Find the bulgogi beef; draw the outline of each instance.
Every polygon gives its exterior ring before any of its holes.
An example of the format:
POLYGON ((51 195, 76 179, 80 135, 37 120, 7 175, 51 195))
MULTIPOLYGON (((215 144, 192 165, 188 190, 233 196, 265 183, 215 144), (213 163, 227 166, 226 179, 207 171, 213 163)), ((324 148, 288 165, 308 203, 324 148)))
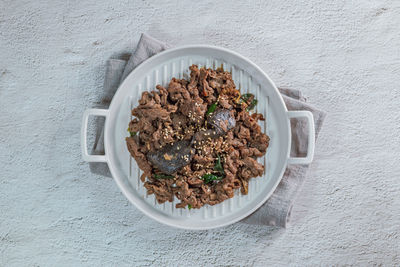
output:
POLYGON ((269 144, 269 137, 261 131, 258 120, 265 120, 261 114, 249 112, 256 106, 257 102, 253 94, 242 94, 237 90, 230 73, 220 68, 213 70, 191 65, 190 70, 190 80, 172 78, 167 88, 157 84, 158 91, 144 92, 137 107, 132 110, 132 115, 136 117, 129 124, 129 131, 131 136, 126 138, 128 150, 143 172, 141 179, 148 194, 154 194, 159 203, 170 201, 177 197, 181 202, 176 205, 177 208, 199 208, 206 204, 214 205, 234 196, 234 191, 240 188, 243 194, 248 194, 248 183, 250 179, 262 175, 264 171, 264 166, 256 161, 265 154, 269 144))

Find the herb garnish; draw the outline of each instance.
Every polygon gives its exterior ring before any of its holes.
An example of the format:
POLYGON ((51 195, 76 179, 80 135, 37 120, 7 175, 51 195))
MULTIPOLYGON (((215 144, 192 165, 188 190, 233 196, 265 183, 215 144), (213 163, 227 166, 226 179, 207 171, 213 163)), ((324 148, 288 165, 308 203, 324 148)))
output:
POLYGON ((132 137, 137 135, 137 132, 130 131, 130 128, 127 129, 127 130, 130 134, 131 138, 132 137))
POLYGON ((246 111, 251 111, 249 110, 255 109, 253 108, 257 105, 258 101, 257 99, 253 99, 251 103, 250 102, 249 106, 246 107, 246 111))
POLYGON ((212 174, 204 174, 201 178, 206 184, 211 182, 214 181, 218 181, 223 179, 223 177, 212 174))
POLYGON ((221 161, 221 159, 220 155, 217 155, 217 160, 215 164, 214 169, 219 175, 212 174, 208 173, 209 174, 205 174, 200 178, 207 184, 213 181, 218 181, 223 179, 224 171, 221 161))
POLYGON ((242 102, 246 102, 248 100, 252 97, 254 97, 254 95, 250 93, 246 93, 246 94, 241 95, 241 98, 242 102))
POLYGON ((218 173, 224 174, 224 170, 221 163, 221 159, 220 155, 217 155, 217 161, 214 167, 214 170, 220 172, 218 173))
POLYGON ((208 115, 212 113, 216 110, 217 104, 217 102, 216 102, 212 104, 211 104, 209 108, 206 113, 206 115, 208 115))
POLYGON ((247 102, 245 103, 249 105, 246 107, 246 111, 249 111, 253 109, 257 105, 258 101, 259 100, 255 99, 253 94, 249 93, 245 94, 243 94, 240 99, 240 103, 247 102), (248 101, 251 100, 251 101, 249 104, 248 101))

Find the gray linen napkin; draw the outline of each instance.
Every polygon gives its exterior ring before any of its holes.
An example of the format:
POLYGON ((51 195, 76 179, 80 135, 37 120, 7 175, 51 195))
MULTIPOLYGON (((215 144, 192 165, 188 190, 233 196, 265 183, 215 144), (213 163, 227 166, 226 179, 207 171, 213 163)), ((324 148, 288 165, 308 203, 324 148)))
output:
MULTIPOLYGON (((243 223, 286 227, 289 220, 292 207, 297 195, 301 189, 307 174, 308 165, 289 165, 284 174, 282 180, 273 194, 265 204, 252 214, 243 220, 243 223)), ((107 108, 120 83, 125 79, 128 74, 142 62, 155 54, 169 48, 169 46, 145 34, 142 34, 136 49, 127 61, 119 59, 111 59, 107 61, 107 65, 103 91, 103 99, 101 107, 107 108)), ((308 104, 300 91, 280 87, 280 91, 289 110, 308 110, 313 113, 315 122, 316 139, 320 130, 326 114, 322 111, 308 104)), ((305 156, 307 149, 307 133, 306 122, 300 119, 292 122, 292 143, 291 156, 305 156)), ((95 142, 92 154, 104 154, 103 131, 102 127, 97 130, 95 142)), ((90 163, 90 168, 92 172, 107 176, 111 176, 106 163, 90 163)))

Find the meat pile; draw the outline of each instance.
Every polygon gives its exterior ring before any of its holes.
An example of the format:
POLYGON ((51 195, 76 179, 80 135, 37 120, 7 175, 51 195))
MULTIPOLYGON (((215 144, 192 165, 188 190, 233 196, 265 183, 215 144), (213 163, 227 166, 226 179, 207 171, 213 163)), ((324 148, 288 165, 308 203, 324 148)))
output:
POLYGON ((143 172, 141 177, 148 194, 154 194, 159 203, 170 201, 177 197, 181 202, 176 205, 177 208, 199 208, 206 204, 214 205, 234 196, 235 189, 241 189, 242 194, 247 194, 249 179, 262 175, 264 171, 264 166, 256 161, 265 154, 269 144, 269 137, 261 131, 258 120, 265 120, 261 114, 249 112, 257 102, 252 94, 240 95, 232 79, 231 73, 219 68, 217 70, 201 68, 193 64, 190 68, 190 80, 173 78, 167 88, 157 84, 157 91, 144 92, 137 107, 132 110, 132 114, 135 118, 129 124, 129 131, 131 136, 126 138, 128 150, 143 172))

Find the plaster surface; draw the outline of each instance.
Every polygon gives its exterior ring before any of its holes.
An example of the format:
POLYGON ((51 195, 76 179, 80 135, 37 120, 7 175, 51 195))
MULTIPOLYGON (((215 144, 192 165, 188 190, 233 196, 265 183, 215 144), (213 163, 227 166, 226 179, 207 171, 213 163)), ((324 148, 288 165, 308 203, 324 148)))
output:
POLYGON ((355 1, 157 1, 21 1, 1 0, 0 6, 0 266, 287 266, 352 265, 367 266, 376 264, 400 266, 400 31, 400 1, 387 0, 355 1), (239 223, 216 230, 193 232, 174 229, 160 224, 146 217, 127 201, 111 178, 91 173, 88 164, 81 160, 79 135, 83 110, 100 105, 106 60, 132 51, 143 31, 174 46, 186 44, 213 44, 234 50, 248 57, 265 70, 278 86, 302 89, 310 102, 328 112, 315 152, 315 159, 301 194, 292 212, 292 224, 286 229, 249 225, 239 223))

